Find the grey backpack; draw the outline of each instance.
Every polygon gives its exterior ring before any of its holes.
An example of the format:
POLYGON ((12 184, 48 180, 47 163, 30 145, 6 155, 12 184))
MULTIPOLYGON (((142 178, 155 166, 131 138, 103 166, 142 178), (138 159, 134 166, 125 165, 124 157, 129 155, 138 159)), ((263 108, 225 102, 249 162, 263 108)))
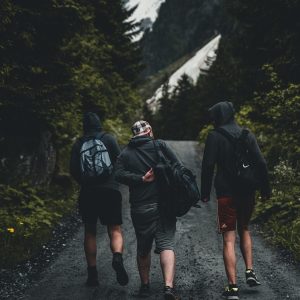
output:
POLYGON ((104 133, 98 135, 92 136, 84 137, 83 143, 81 147, 80 154, 80 164, 81 178, 84 183, 98 183, 106 181, 108 177, 112 174, 113 166, 107 149, 101 139, 106 134, 104 133))

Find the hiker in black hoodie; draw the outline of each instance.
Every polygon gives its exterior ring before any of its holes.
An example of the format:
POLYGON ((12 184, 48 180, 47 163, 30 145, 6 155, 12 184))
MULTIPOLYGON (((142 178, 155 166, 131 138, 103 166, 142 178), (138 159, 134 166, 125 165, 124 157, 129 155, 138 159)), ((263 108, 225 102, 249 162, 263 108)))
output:
POLYGON ((122 219, 121 205, 122 197, 119 189, 119 185, 114 178, 114 172, 107 178, 103 181, 92 182, 84 182, 81 167, 81 153, 83 144, 91 139, 96 138, 103 142, 108 152, 111 163, 114 166, 120 152, 120 148, 115 138, 111 135, 102 131, 100 120, 98 116, 94 113, 89 112, 84 115, 83 126, 84 136, 77 140, 72 149, 70 165, 70 172, 74 179, 79 183, 81 187, 79 199, 79 210, 85 227, 84 247, 88 268, 88 278, 86 284, 89 286, 95 286, 99 285, 96 264, 97 249, 96 240, 96 226, 98 218, 102 225, 106 225, 110 241, 110 246, 113 253, 113 258, 112 265, 116 272, 117 280, 121 286, 128 284, 128 276, 124 268, 122 255, 123 249, 123 238, 121 229, 122 219))
MULTIPOLYGON (((151 251, 153 240, 155 240, 156 246, 155 253, 160 254, 161 265, 165 283, 165 287, 164 291, 165 299, 179 299, 174 290, 173 286, 173 282, 175 274, 175 263, 174 242, 176 227, 176 218, 168 219, 159 212, 158 204, 160 195, 153 171, 153 167, 158 163, 159 158, 154 143, 152 129, 148 122, 144 121, 138 121, 133 125, 132 130, 134 136, 130 141, 127 147, 123 150, 118 158, 116 166, 116 179, 122 183, 129 186, 132 222, 135 230, 137 241, 137 260, 139 272, 141 280, 141 285, 138 296, 143 297, 150 297, 149 276, 151 261, 151 251)), ((172 162, 178 161, 175 155, 167 145, 162 140, 157 140, 156 142, 166 157, 172 162)))
MULTIPOLYGON (((248 227, 254 207, 255 201, 255 191, 241 191, 232 178, 233 171, 235 167, 235 157, 232 142, 223 134, 217 130, 212 130, 209 134, 206 141, 202 165, 201 188, 201 197, 203 202, 207 202, 210 197, 215 165, 217 166, 217 171, 214 182, 218 203, 218 226, 219 232, 223 234, 223 254, 226 272, 229 284, 222 296, 228 299, 238 299, 238 288, 236 284, 236 264, 235 249, 236 227, 240 237, 240 248, 245 262, 246 272, 246 282, 251 286, 261 285, 260 284, 253 270, 252 243, 250 232, 248 227)), ((234 117, 235 111, 232 103, 227 101, 218 103, 209 109, 210 116, 215 128, 220 128, 230 134, 230 137, 238 138, 242 134, 242 129, 235 121, 234 117)), ((257 143, 255 136, 250 132, 247 137, 247 141, 252 154, 253 159, 256 163, 259 170, 260 178, 260 190, 262 198, 266 199, 270 197, 270 190, 267 166, 257 143)))

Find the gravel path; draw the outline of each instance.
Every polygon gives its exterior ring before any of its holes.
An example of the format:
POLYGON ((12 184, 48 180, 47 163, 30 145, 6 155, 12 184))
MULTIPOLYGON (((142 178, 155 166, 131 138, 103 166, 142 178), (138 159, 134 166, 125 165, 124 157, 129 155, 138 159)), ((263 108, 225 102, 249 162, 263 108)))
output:
MULTIPOLYGON (((136 246, 134 232, 130 221, 127 190, 124 186, 123 197, 125 249, 124 257, 126 267, 130 275, 130 282, 128 287, 121 287, 117 285, 114 272, 111 267, 111 257, 107 235, 104 227, 99 227, 98 238, 98 269, 101 282, 99 288, 86 288, 84 284, 86 277, 86 268, 82 244, 83 240, 83 228, 70 240, 64 250, 42 275, 40 281, 32 285, 22 299, 39 300, 45 299, 50 300, 76 299, 80 300, 93 299, 134 299, 133 294, 139 286, 139 279, 136 266, 135 257, 136 246)), ((177 267, 176 286, 183 299, 219 299, 226 281, 222 257, 222 243, 221 236, 216 233, 216 205, 215 200, 199 209, 194 208, 185 216, 179 219, 177 227, 177 267)), ((262 287, 249 289, 244 282, 244 268, 242 258, 238 253, 238 279, 240 287, 240 299, 300 299, 300 269, 286 261, 278 252, 267 245, 260 235, 254 232, 254 252, 256 272, 262 283, 262 287)), ((188 168, 193 169, 199 178, 201 149, 196 142, 186 142, 168 142, 188 168)), ((161 299, 162 278, 157 255, 153 254, 153 262, 151 272, 152 299, 161 299)))

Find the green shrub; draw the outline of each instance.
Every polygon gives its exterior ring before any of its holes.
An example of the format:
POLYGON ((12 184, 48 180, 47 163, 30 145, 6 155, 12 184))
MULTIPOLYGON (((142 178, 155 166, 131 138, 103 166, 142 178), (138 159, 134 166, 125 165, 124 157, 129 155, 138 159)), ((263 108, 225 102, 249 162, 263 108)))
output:
POLYGON ((128 142, 132 136, 131 129, 130 131, 131 125, 126 124, 119 119, 118 118, 116 119, 109 119, 105 120, 103 126, 105 131, 106 131, 115 135, 120 145, 124 145, 128 143, 128 142))
MULTIPOLYGON (((26 184, 20 185, 18 188, 0 184, 0 196, 1 200, 0 211, 0 266, 6 266, 14 264, 27 259, 39 249, 43 243, 47 241, 51 235, 51 231, 53 227, 61 218, 65 214, 70 213, 74 208, 75 199, 71 195, 67 195, 62 192, 56 194, 52 199, 47 191, 34 189, 26 184)), ((56 190, 60 189, 56 186, 56 190)))
POLYGON ((275 243, 284 247, 290 250, 294 253, 296 258, 300 259, 300 188, 297 183, 299 182, 300 177, 298 172, 286 161, 281 160, 279 164, 274 167, 273 178, 272 177, 273 186, 271 199, 265 202, 258 200, 254 220, 263 224, 265 234, 275 243))

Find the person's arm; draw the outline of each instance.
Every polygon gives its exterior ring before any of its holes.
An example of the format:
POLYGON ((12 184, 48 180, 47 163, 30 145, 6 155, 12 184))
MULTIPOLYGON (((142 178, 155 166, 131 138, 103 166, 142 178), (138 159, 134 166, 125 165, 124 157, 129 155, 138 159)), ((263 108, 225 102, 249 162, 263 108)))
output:
POLYGON ((119 182, 126 185, 131 186, 142 184, 144 182, 143 180, 143 176, 138 174, 136 174, 127 170, 124 163, 122 153, 121 154, 117 159, 115 166, 115 179, 119 182))
POLYGON ((217 159, 217 152, 218 150, 217 145, 216 138, 212 132, 210 132, 206 140, 203 158, 202 162, 201 183, 201 200, 205 202, 209 201, 211 190, 215 164, 217 159))
POLYGON ((107 138, 109 142, 110 151, 109 152, 111 160, 114 166, 120 153, 121 152, 120 147, 116 139, 113 135, 109 134, 107 134, 107 138))
POLYGON ((72 148, 70 162, 70 173, 72 177, 76 180, 79 185, 81 180, 80 165, 80 156, 79 141, 77 141, 73 146, 72 148))
POLYGON ((250 133, 250 140, 251 148, 249 148, 253 151, 253 155, 258 167, 261 181, 260 191, 262 198, 267 199, 269 199, 271 195, 271 191, 270 184, 268 169, 266 161, 263 156, 260 149, 254 134, 250 133))

